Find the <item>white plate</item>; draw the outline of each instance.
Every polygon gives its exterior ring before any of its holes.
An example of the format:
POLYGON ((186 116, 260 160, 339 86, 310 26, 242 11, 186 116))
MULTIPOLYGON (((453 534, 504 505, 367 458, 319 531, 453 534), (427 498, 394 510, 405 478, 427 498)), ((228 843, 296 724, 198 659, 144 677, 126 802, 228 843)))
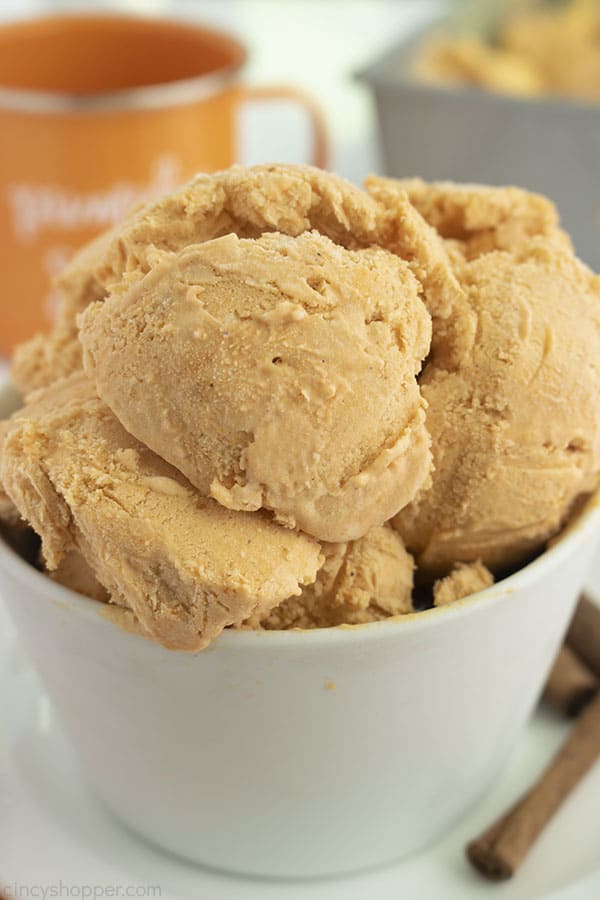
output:
MULTIPOLYGON (((47 895, 76 897, 125 896, 160 897, 164 900, 271 900, 339 900, 391 900, 467 900, 492 896, 507 900, 532 900, 539 897, 555 900, 592 900, 600 895, 600 803, 600 765, 591 773, 545 832, 515 880, 503 885, 490 885, 474 874, 464 860, 464 843, 492 821, 539 772, 569 729, 567 724, 550 711, 541 710, 529 726, 498 786, 449 835, 425 852, 394 865, 346 878, 303 882, 242 879, 188 865, 145 844, 115 822, 89 792, 71 752, 62 737, 45 694, 20 649, 7 614, 0 603, 0 883, 16 897, 44 896, 43 889, 51 889, 47 895)), ((593 579, 600 592, 600 563, 593 579)))

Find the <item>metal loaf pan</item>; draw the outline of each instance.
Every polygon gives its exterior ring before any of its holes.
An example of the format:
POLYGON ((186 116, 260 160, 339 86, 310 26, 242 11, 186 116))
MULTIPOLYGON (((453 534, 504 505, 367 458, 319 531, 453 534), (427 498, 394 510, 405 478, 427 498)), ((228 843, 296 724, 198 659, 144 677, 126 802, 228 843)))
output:
POLYGON ((572 235, 579 256, 596 269, 600 270, 600 105, 552 97, 523 99, 472 88, 437 86, 417 81, 412 71, 415 58, 427 33, 439 32, 448 22, 440 20, 398 44, 358 75, 373 90, 379 119, 384 167, 389 175, 401 177, 418 175, 428 180, 451 180, 502 185, 513 184, 547 195, 557 204, 564 227, 572 235))

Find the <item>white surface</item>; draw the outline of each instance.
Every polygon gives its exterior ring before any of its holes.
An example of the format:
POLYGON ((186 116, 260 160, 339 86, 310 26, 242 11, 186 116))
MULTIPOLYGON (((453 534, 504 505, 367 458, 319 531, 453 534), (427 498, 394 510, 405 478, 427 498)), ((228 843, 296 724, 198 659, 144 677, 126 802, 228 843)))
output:
MULTIPOLYGON (((0 777, 0 882, 24 898, 33 886, 64 886, 59 896, 69 896, 68 890, 82 886, 97 888, 113 886, 143 890, 151 886, 159 887, 161 900, 351 900, 480 900, 492 896, 501 900, 592 900, 600 895, 600 808, 596 800, 600 791, 600 766, 593 771, 569 800, 539 841, 516 878, 506 885, 489 885, 473 873, 463 859, 463 845, 507 806, 518 793, 533 780, 563 738, 568 726, 551 712, 539 713, 526 731, 498 785, 452 832, 425 852, 397 864, 352 877, 297 883, 257 879, 240 879, 194 867, 151 848, 115 823, 91 796, 72 755, 56 727, 47 700, 18 645, 8 617, 0 603, 0 777)), ((154 896, 149 890, 135 896, 154 896)))

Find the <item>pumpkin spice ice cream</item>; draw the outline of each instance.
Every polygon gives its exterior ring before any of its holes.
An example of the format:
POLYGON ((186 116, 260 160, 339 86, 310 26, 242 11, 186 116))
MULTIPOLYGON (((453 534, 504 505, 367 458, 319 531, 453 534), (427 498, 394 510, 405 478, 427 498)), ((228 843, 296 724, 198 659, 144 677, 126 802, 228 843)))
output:
MULTIPOLYGON (((450 570, 455 562, 482 562, 496 571, 522 563, 560 529, 577 500, 597 486, 600 464, 600 279, 576 258, 549 201, 519 190, 387 180, 384 185, 402 198, 406 193, 445 241, 462 294, 446 319, 434 319, 431 352, 418 381, 427 405, 427 427, 431 436, 434 465, 431 484, 393 519, 422 573, 434 577, 450 570)), ((370 184, 380 196, 381 181, 375 178, 370 184)))
POLYGON ((265 613, 288 596, 300 593, 300 585, 314 581, 322 560, 320 545, 309 537, 276 525, 260 514, 251 515, 227 510, 211 499, 203 498, 178 472, 129 435, 96 394, 86 375, 77 373, 40 392, 10 421, 1 452, 0 477, 17 507, 41 537, 45 563, 52 572, 60 567, 67 555, 76 550, 87 561, 116 604, 132 610, 145 633, 169 648, 201 650, 228 625, 238 624, 255 613, 265 613))
POLYGON ((523 563, 560 530, 577 504, 600 481, 600 279, 577 260, 550 201, 522 190, 372 178, 364 191, 318 170, 289 166, 264 166, 199 177, 171 196, 140 210, 79 254, 62 278, 63 313, 55 331, 18 352, 13 375, 22 389, 45 385, 8 424, 0 425, 0 517, 23 516, 42 537, 45 566, 55 579, 111 602, 117 620, 174 649, 200 650, 227 627, 281 629, 363 624, 413 611, 413 577, 422 598, 441 606, 492 584, 493 576, 523 563))
POLYGON ((412 598, 414 563, 412 556, 407 552, 399 535, 388 524, 371 530, 359 540, 347 543, 321 545, 325 559, 315 582, 302 588, 301 596, 288 598, 264 616, 254 616, 244 623, 244 627, 278 630, 294 628, 304 629, 363 624, 413 612, 412 598))
POLYGON ((434 606, 443 606, 469 596, 490 586, 494 583, 493 574, 478 560, 473 563, 457 563, 449 574, 435 582, 433 588, 433 594, 434 606))
POLYGON ((62 299, 55 327, 49 335, 38 335, 16 350, 11 375, 18 389, 25 394, 81 367, 81 347, 78 340, 77 316, 92 302, 104 299, 113 288, 149 273, 161 251, 174 251, 232 233, 242 238, 256 238, 266 232, 279 232, 293 237, 314 229, 343 247, 356 248, 388 243, 396 225, 370 196, 339 177, 308 166, 261 165, 253 167, 234 166, 222 172, 199 176, 167 196, 133 211, 124 221, 79 251, 57 279, 56 289, 62 299))
POLYGON ((353 540, 383 523, 411 501, 430 474, 430 452, 423 405, 416 378, 430 345, 430 318, 420 298, 418 282, 405 262, 381 249, 350 251, 311 231, 296 238, 275 234, 244 240, 231 235, 165 256, 147 276, 88 309, 80 321, 85 367, 98 392, 129 431, 186 475, 204 496, 211 496, 230 510, 273 509, 276 520, 328 542, 353 540))

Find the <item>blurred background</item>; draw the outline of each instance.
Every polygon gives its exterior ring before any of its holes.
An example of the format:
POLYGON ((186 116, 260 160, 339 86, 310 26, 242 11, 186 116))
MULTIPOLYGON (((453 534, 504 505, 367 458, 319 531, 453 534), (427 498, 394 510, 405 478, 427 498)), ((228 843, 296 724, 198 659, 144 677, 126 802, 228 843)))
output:
MULTIPOLYGON (((45 15, 58 12, 92 10, 174 17, 211 24, 237 36, 248 46, 249 55, 243 78, 249 84, 284 83, 298 85, 312 92, 323 106, 331 136, 330 168, 358 183, 379 164, 376 118, 368 89, 353 77, 354 72, 367 65, 397 37, 409 35, 435 16, 444 6, 443 0, 90 0, 1 0, 0 21, 8 22, 26 15, 45 15)), ((239 161, 249 164, 274 160, 301 162, 309 159, 309 134, 304 115, 288 104, 274 101, 270 104, 253 104, 251 108, 240 110, 239 161)))

